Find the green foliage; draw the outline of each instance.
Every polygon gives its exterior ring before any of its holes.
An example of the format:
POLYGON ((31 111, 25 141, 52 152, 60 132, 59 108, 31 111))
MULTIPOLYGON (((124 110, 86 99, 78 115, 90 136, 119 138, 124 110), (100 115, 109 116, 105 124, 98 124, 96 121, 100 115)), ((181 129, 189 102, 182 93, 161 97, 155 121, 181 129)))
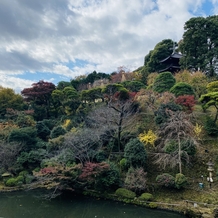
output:
POLYGON ((172 74, 173 73, 167 72, 163 72, 165 73, 160 73, 156 78, 153 85, 153 90, 159 93, 165 92, 170 90, 175 84, 176 81, 172 74))
POLYGON ((149 74, 155 72, 157 72, 162 69, 164 69, 167 67, 159 62, 169 56, 172 52, 173 44, 174 42, 170 39, 164 39, 156 45, 154 49, 149 52, 150 53, 146 55, 144 59, 144 71, 148 73, 149 74))
MULTIPOLYGON (((193 141, 194 140, 182 140, 181 143, 181 150, 183 151, 187 151, 185 152, 189 155, 193 155, 191 156, 195 155, 196 151, 196 147, 193 141)), ((178 150, 178 146, 177 141, 173 140, 169 140, 168 143, 165 144, 164 148, 164 152, 168 153, 172 153, 178 150)))
POLYGON ((6 186, 13 187, 17 185, 17 181, 16 178, 9 178, 5 183, 6 186))
POLYGON ((155 122, 157 125, 161 125, 165 123, 168 119, 170 117, 170 113, 168 112, 173 111, 173 112, 177 111, 181 111, 182 107, 172 102, 170 102, 166 104, 161 104, 157 111, 155 111, 155 122))
POLYGON ((207 117, 207 119, 204 125, 204 129, 205 129, 208 135, 213 136, 218 136, 218 125, 213 121, 215 120, 213 120, 209 117, 207 117))
POLYGON ((33 169, 39 166, 41 161, 45 158, 46 154, 46 150, 42 149, 38 149, 36 150, 32 150, 28 152, 24 152, 24 151, 18 156, 17 161, 18 165, 19 165, 25 168, 26 169, 33 169))
POLYGON ((53 128, 51 132, 50 137, 50 138, 54 139, 52 138, 56 138, 60 136, 65 134, 66 132, 66 130, 61 126, 57 126, 53 128))
POLYGON ((117 167, 114 163, 110 162, 110 164, 109 162, 110 168, 107 170, 102 171, 99 175, 96 181, 95 188, 97 190, 113 190, 115 188, 119 187, 120 183, 120 176, 119 171, 117 167))
POLYGON ((137 199, 144 201, 151 201, 153 199, 153 195, 149 193, 142 193, 140 197, 137 199))
POLYGON ((162 173, 164 174, 159 175, 156 177, 156 181, 158 184, 159 185, 164 187, 171 188, 175 186, 175 178, 171 175, 167 173, 162 173))
POLYGON ((132 81, 125 81, 121 83, 125 88, 132 92, 138 92, 141 91, 139 90, 143 88, 144 89, 146 88, 145 84, 139 81, 134 80, 132 81))
POLYGON ((180 44, 179 49, 184 55, 180 61, 183 69, 189 69, 191 68, 197 71, 200 68, 204 72, 210 77, 216 76, 217 60, 217 56, 218 32, 213 30, 218 29, 218 16, 200 17, 196 17, 192 18, 186 22, 184 28, 185 32, 184 32, 182 41, 180 44))
POLYGON ((124 188, 118 188, 115 193, 118 197, 120 197, 129 199, 133 199, 137 196, 136 195, 134 192, 124 188))
POLYGON ((12 130, 9 136, 9 142, 15 142, 21 143, 26 146, 23 148, 27 151, 28 151, 36 144, 37 140, 36 135, 37 137, 37 132, 35 128, 31 127, 24 127, 26 128, 14 129, 12 130))
POLYGON ((18 94, 15 94, 14 90, 10 88, 6 88, 0 87, 0 116, 5 116, 7 107, 8 108, 11 108, 15 110, 20 110, 24 109, 24 102, 22 96, 18 94))
POLYGON ((41 121, 37 122, 36 126, 37 132, 37 136, 43 140, 47 140, 50 134, 50 130, 47 125, 46 125, 44 121, 41 121))
POLYGON ((142 142, 140 142, 138 138, 134 138, 136 139, 131 139, 126 145, 124 151, 124 158, 125 156, 127 166, 131 166, 134 168, 142 167, 144 168, 146 166, 147 154, 144 146, 142 142))
POLYGON ((148 206, 150 207, 148 208, 155 209, 159 206, 154 202, 151 202, 151 204, 150 202, 148 206))
POLYGON ((194 90, 191 85, 187 84, 189 83, 182 82, 178 82, 180 83, 176 83, 170 90, 170 92, 174 94, 176 97, 186 95, 195 95, 194 90))
POLYGON ((186 176, 180 173, 178 173, 177 175, 176 173, 175 182, 175 187, 179 189, 185 187, 187 183, 187 178, 185 177, 186 176))
POLYGON ((126 158, 122 158, 119 163, 121 170, 123 170, 123 171, 127 169, 127 162, 126 158))

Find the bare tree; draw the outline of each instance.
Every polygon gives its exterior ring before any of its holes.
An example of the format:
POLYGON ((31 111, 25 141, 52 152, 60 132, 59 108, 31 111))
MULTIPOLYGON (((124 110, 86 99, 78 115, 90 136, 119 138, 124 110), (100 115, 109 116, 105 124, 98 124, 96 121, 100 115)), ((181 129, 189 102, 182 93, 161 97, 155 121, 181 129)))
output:
POLYGON ((90 113, 88 117, 88 125, 89 125, 97 131, 106 137, 112 138, 117 140, 118 148, 119 153, 121 149, 122 132, 123 134, 125 130, 134 130, 129 128, 131 127, 132 128, 133 123, 136 117, 137 107, 134 107, 134 103, 131 101, 126 101, 124 102, 118 101, 116 102, 108 102, 108 104, 97 108, 90 113))
POLYGON ((0 144, 0 168, 3 170, 10 170, 10 167, 12 167, 16 161, 20 151, 21 151, 22 147, 19 143, 7 143, 3 141, 1 141, 0 144))
POLYGON ((172 112, 174 111, 168 111, 170 115, 170 116, 164 124, 162 124, 159 130, 159 140, 157 144, 157 148, 158 152, 156 153, 155 154, 155 163, 160 165, 164 168, 168 165, 172 167, 175 167, 178 163, 179 167, 179 172, 182 173, 182 158, 184 158, 188 163, 189 159, 189 156, 187 152, 188 151, 183 150, 181 146, 181 142, 185 142, 192 141, 194 145, 198 145, 194 137, 194 134, 193 129, 194 129, 193 125, 190 120, 190 115, 180 111, 172 112), (171 152, 167 153, 165 149, 166 144, 173 140, 176 144, 176 148, 171 152))
POLYGON ((86 128, 73 132, 66 134, 64 141, 64 147, 67 148, 71 149, 75 159, 79 160, 82 164, 86 163, 87 162, 92 162, 92 161, 96 155, 101 146, 101 140, 99 132, 98 133, 95 129, 90 129, 86 128))

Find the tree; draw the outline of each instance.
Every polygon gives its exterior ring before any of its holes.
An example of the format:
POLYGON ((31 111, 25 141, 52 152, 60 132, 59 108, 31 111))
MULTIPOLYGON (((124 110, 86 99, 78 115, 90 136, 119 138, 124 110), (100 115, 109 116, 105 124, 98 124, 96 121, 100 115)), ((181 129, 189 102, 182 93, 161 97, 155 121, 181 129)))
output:
POLYGON ((38 81, 40 82, 34 83, 33 83, 31 88, 26 88, 21 91, 21 93, 24 97, 25 100, 30 103, 31 108, 33 108, 35 112, 35 116, 37 120, 41 120, 44 118, 49 118, 50 116, 51 103, 51 95, 53 91, 54 89, 55 91, 55 86, 54 84, 49 82, 45 82, 42 80, 38 81))
POLYGON ((52 97, 53 103, 58 114, 69 115, 75 112, 79 106, 80 104, 79 94, 75 88, 71 86, 68 86, 60 90, 57 89, 53 91, 51 95, 52 97))
POLYGON ((174 42, 170 39, 164 39, 155 46, 154 50, 151 50, 148 55, 145 56, 144 61, 144 66, 147 70, 150 73, 157 72, 160 70, 166 68, 164 67, 167 67, 160 63, 160 61, 167 57, 171 54, 172 54, 173 50, 173 44, 176 42, 174 42))
POLYGON ((9 88, 5 88, 1 87, 0 92, 0 116, 5 116, 6 112, 7 112, 7 108, 10 108, 16 110, 23 110, 25 105, 24 106, 24 102, 22 96, 18 94, 15 94, 14 90, 9 88))
POLYGON ((144 145, 138 138, 133 138, 135 139, 131 139, 126 145, 124 151, 124 158, 125 156, 127 166, 135 168, 140 168, 140 167, 144 168, 146 167, 147 155, 144 145))
POLYGON ((159 142, 157 142, 157 152, 155 155, 155 159, 156 157, 155 163, 158 164, 164 168, 168 165, 172 167, 179 166, 179 173, 182 173, 182 158, 184 158, 188 163, 189 159, 188 149, 186 146, 186 149, 182 149, 182 142, 193 142, 191 143, 186 143, 187 146, 197 145, 197 143, 194 138, 194 127, 191 122, 189 117, 186 113, 178 111, 177 112, 169 111, 170 115, 170 116, 166 121, 166 122, 161 125, 159 129, 159 135, 158 133, 159 142), (175 143, 175 148, 170 151, 172 152, 165 152, 167 151, 165 146, 168 146, 169 142, 172 142, 172 139, 175 143))
POLYGON ((172 74, 169 72, 163 72, 165 73, 160 73, 156 78, 153 85, 153 90, 159 93, 165 92, 170 90, 175 84, 176 81, 172 74))
POLYGON ((176 104, 181 105, 184 109, 185 111, 192 112, 194 109, 194 107, 196 103, 196 101, 193 95, 184 95, 182 96, 178 96, 175 101, 176 104))
POLYGON ((215 118, 214 119, 214 124, 217 121, 218 117, 218 81, 214 81, 214 82, 209 83, 207 86, 208 93, 203 95, 202 94, 199 100, 202 104, 203 109, 205 110, 210 107, 214 107, 216 110, 215 118))
POLYGON ((178 49, 185 55, 181 59, 181 65, 183 69, 187 69, 191 68, 197 71, 199 69, 204 72, 210 77, 215 76, 217 71, 218 55, 217 50, 218 52, 218 32, 216 31, 218 28, 218 16, 210 16, 205 18, 201 17, 192 18, 185 23, 184 29, 185 31, 183 35, 183 39, 178 49))
POLYGON ((103 131, 105 134, 116 141, 117 141, 117 148, 120 153, 122 137, 123 139, 127 136, 123 133, 129 128, 133 121, 138 109, 138 105, 134 100, 134 93, 129 93, 126 89, 121 86, 117 85, 118 86, 106 86, 106 92, 105 97, 106 105, 100 106, 95 109, 88 115, 87 124, 93 128, 97 129, 101 132, 103 131), (117 91, 117 87, 118 88, 122 88, 117 91))
POLYGON ((137 92, 141 90, 139 89, 146 88, 146 87, 143 83, 139 81, 134 80, 132 81, 125 81, 121 83, 125 88, 132 92, 137 92))
POLYGON ((1 141, 0 146, 0 166, 1 172, 4 171, 12 170, 13 167, 16 162, 18 156, 22 148, 22 146, 18 143, 10 143, 10 144, 3 141, 1 141))
POLYGON ((195 94, 193 89, 192 86, 184 82, 178 82, 180 83, 176 83, 170 90, 170 92, 172 92, 176 97, 184 95, 192 95, 194 96, 195 94))
POLYGON ((93 162, 93 161, 102 145, 102 140, 99 133, 94 129, 83 128, 82 130, 79 130, 75 132, 70 132, 64 136, 64 144, 63 148, 66 149, 66 148, 71 150, 73 154, 73 155, 72 159, 76 159, 78 161, 83 164, 87 162, 93 162))

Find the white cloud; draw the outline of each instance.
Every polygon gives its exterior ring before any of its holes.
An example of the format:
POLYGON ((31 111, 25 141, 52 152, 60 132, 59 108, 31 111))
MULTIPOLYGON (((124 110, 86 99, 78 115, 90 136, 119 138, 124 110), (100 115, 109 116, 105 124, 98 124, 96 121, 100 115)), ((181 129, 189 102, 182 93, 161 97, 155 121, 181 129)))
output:
MULTIPOLYGON (((2 0, 0 11, 0 57, 1 61, 0 70, 0 75, 5 75, 4 80, 4 86, 13 86, 12 83, 19 80, 18 84, 24 88, 29 82, 29 80, 21 80, 10 76, 21 74, 24 72, 50 72, 60 76, 65 76, 70 78, 96 70, 98 72, 112 72, 120 66, 126 66, 132 70, 142 65, 144 56, 159 42, 164 39, 169 38, 178 41, 182 38, 184 23, 197 13, 204 1, 202 0, 127 0, 67 0, 36 0, 38 1, 20 0, 2 0), (63 63, 76 62, 76 60, 82 60, 87 64, 70 67, 63 63)), ((212 0, 214 5, 217 11, 217 0, 212 0)))

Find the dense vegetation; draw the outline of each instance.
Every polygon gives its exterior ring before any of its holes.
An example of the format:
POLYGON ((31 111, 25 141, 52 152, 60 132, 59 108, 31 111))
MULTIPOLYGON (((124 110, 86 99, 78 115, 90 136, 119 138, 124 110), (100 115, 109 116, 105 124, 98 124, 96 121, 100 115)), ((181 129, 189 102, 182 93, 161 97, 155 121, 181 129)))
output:
POLYGON ((44 187, 62 190, 67 189, 81 191, 89 189, 101 191, 106 190, 113 193, 117 190, 117 194, 129 198, 134 198, 136 193, 142 199, 152 199, 151 194, 145 192, 159 190, 161 186, 169 190, 179 190, 198 186, 195 180, 202 175, 207 176, 207 164, 210 157, 217 166, 218 152, 216 141, 218 134, 218 105, 217 58, 218 38, 213 35, 207 35, 207 28, 212 28, 217 25, 217 16, 206 18, 192 18, 186 24, 183 39, 179 44, 179 50, 187 55, 180 61, 184 70, 173 74, 169 72, 157 73, 160 67, 158 61, 172 53, 173 41, 168 39, 157 44, 154 49, 145 56, 144 66, 133 72, 126 72, 123 67, 110 74, 94 72, 86 76, 76 78, 70 81, 60 81, 57 86, 49 82, 40 81, 21 91, 21 95, 15 93, 12 89, 1 87, 0 92, 1 119, 0 126, 0 172, 5 186, 13 186, 44 187), (197 53, 196 62, 191 59, 192 53, 196 49, 203 52, 197 53), (183 63, 193 64, 191 72, 183 63), (199 37, 210 46, 207 48, 199 41, 199 37), (196 39, 189 40, 189 34, 196 35, 196 39), (205 29, 198 28, 201 22, 205 23, 205 29), (207 53, 214 56, 201 57, 202 54, 207 55, 207 53), (202 64, 202 58, 209 62, 202 64), (198 71, 198 66, 203 71, 198 71))

